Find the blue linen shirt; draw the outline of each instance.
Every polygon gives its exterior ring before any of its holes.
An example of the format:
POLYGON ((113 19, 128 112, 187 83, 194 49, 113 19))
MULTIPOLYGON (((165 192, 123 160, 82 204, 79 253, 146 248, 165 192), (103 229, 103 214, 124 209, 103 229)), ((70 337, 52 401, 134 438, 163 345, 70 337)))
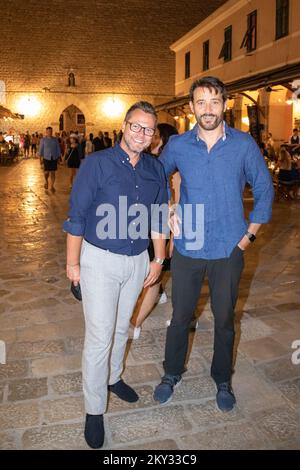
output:
POLYGON ((41 139, 41 140, 39 148, 39 155, 45 159, 46 160, 56 160, 60 157, 61 153, 61 151, 58 140, 54 137, 45 137, 41 139))
POLYGON ((254 206, 249 218, 249 222, 261 224, 267 223, 271 217, 274 193, 272 180, 262 155, 255 141, 250 135, 229 127, 224 122, 224 134, 208 153, 206 144, 198 135, 198 124, 192 130, 180 135, 172 136, 161 154, 160 159, 164 166, 167 177, 178 169, 181 176, 181 182, 179 208, 182 212, 181 234, 174 241, 176 249, 183 255, 193 258, 210 259, 228 258, 234 248, 246 233, 248 224, 245 218, 243 203, 243 192, 247 181, 251 185, 254 198, 254 206), (197 205, 203 212, 203 219, 196 217, 197 205), (197 245, 192 243, 196 236, 195 232, 203 242, 197 245), (187 220, 190 213, 193 217, 187 220))
POLYGON ((134 167, 130 164, 128 154, 118 144, 114 147, 93 153, 83 162, 76 177, 70 199, 69 219, 63 225, 64 231, 76 236, 82 236, 90 243, 102 249, 108 250, 114 253, 135 256, 147 249, 149 242, 149 233, 150 229, 160 233, 167 233, 167 210, 163 221, 152 205, 168 204, 167 184, 163 166, 158 159, 149 154, 141 153, 139 162, 134 167), (115 210, 117 216, 115 220, 115 237, 99 237, 98 225, 107 216, 108 212, 99 210, 100 205, 105 210, 104 204, 110 204, 115 210), (136 223, 138 214, 134 214, 141 203, 147 210, 147 215, 141 223, 146 225, 146 237, 138 238, 130 233, 129 226, 136 223), (120 203, 120 196, 127 197, 127 207, 120 203))

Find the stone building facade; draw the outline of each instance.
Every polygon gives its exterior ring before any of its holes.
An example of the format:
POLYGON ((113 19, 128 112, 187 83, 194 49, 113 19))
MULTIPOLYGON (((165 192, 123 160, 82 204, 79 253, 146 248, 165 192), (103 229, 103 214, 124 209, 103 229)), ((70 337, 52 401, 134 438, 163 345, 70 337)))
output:
POLYGON ((209 75, 215 75, 225 82, 230 93, 227 115, 236 127, 246 132, 250 131, 257 136, 258 140, 266 140, 269 132, 273 133, 273 139, 277 148, 283 143, 288 141, 294 127, 300 128, 300 99, 294 99, 294 93, 300 98, 300 50, 299 46, 300 30, 300 0, 229 0, 170 46, 176 55, 176 70, 175 87, 176 99, 159 107, 166 109, 176 117, 178 128, 183 131, 194 125, 195 120, 189 109, 189 90, 193 80, 209 75), (249 126, 254 119, 254 126, 249 126))
POLYGON ((119 128, 126 108, 135 101, 145 99, 155 104, 174 97, 175 65, 174 55, 169 48, 170 44, 226 1, 216 0, 208 2, 203 6, 199 0, 189 0, 188 5, 180 0, 146 2, 142 0, 112 0, 108 2, 96 0, 9 0, 2 11, 1 36, 0 80, 4 83, 5 89, 1 103, 15 112, 24 114, 24 120, 13 123, 21 131, 43 131, 48 124, 52 125, 55 131, 67 127, 97 133, 99 129, 109 131, 119 128), (75 117, 72 124, 68 120, 72 112, 75 117))

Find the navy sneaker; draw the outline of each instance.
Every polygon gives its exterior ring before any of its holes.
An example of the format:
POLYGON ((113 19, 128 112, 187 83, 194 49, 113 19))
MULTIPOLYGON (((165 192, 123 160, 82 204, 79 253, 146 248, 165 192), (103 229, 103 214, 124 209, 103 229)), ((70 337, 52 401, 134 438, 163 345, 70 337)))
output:
POLYGON ((85 439, 87 443, 91 448, 96 449, 103 447, 105 431, 104 433, 103 415, 94 415, 86 414, 85 429, 84 433, 85 439))
POLYGON ((177 375, 175 376, 167 374, 165 375, 164 375, 161 382, 156 388, 153 395, 154 400, 159 402, 160 404, 164 404, 168 402, 172 399, 172 396, 175 388, 180 385, 182 379, 181 375, 177 375))
POLYGON ((230 382, 225 382, 217 385, 217 389, 216 400, 218 408, 222 411, 225 412, 231 411, 236 403, 236 399, 234 395, 233 391, 231 387, 230 382))
POLYGON ((117 395, 120 399, 125 401, 131 403, 138 401, 139 397, 135 391, 121 379, 113 385, 109 385, 108 388, 109 391, 117 395))

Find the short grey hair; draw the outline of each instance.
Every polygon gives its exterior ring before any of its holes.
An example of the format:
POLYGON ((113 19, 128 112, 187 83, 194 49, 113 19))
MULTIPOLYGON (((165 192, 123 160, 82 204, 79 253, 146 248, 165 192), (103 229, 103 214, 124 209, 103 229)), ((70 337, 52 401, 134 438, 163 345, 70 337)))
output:
POLYGON ((124 120, 127 121, 130 119, 132 113, 137 109, 139 109, 145 112, 146 113, 153 115, 153 116, 155 119, 156 122, 157 120, 157 114, 155 109, 153 105, 150 103, 146 101, 139 101, 134 104, 128 109, 124 120))

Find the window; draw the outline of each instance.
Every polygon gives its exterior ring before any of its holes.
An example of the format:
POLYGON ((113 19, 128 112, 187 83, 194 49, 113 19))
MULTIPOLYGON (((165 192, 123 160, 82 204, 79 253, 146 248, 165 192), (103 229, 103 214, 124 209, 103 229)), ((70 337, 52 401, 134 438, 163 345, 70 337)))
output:
POLYGON ((241 45, 241 49, 246 47, 247 53, 251 52, 255 50, 257 46, 257 10, 256 10, 247 15, 247 30, 244 37, 241 45))
POLYGON ((218 59, 224 58, 224 62, 229 61, 231 60, 232 56, 232 26, 228 26, 224 31, 224 43, 222 47, 221 51, 218 58, 220 58, 218 59))
POLYGON ((203 71, 205 71, 209 69, 209 40, 208 40, 203 43, 203 71))
POLYGON ((85 119, 84 114, 77 114, 77 125, 84 125, 85 123, 85 119))
POLYGON ((68 75, 68 86, 71 87, 75 87, 75 76, 73 72, 70 72, 68 75))
POLYGON ((190 52, 187 52, 185 55, 185 79, 189 78, 190 76, 190 52))
POLYGON ((289 34, 289 0, 276 0, 276 39, 279 39, 289 34))

